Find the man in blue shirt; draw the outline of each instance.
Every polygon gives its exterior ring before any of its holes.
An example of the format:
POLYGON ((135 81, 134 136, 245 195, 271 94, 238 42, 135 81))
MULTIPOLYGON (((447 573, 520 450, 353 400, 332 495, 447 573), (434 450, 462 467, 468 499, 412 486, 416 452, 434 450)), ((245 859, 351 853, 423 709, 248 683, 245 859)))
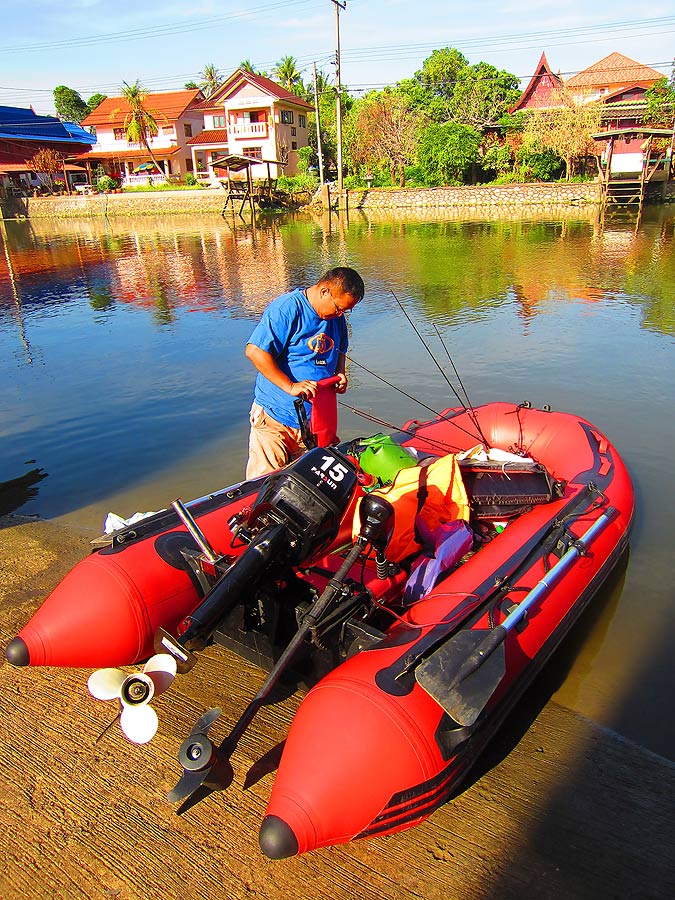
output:
POLYGON ((345 358, 348 345, 348 335, 344 315, 362 299, 365 290, 362 278, 355 270, 347 267, 337 267, 326 272, 316 284, 304 289, 298 288, 277 298, 270 303, 250 337, 246 347, 246 356, 258 371, 250 417, 251 427, 246 478, 254 478, 278 469, 299 453, 306 449, 300 434, 294 401, 300 394, 310 399, 316 395, 318 381, 334 375, 341 376, 335 390, 342 394, 346 391, 345 358))

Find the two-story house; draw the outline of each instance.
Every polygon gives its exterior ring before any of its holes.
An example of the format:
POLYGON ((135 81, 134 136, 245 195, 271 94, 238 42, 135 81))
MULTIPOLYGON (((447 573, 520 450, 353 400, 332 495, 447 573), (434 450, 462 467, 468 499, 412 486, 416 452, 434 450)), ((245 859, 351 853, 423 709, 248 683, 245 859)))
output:
MULTIPOLYGON (((158 134, 149 139, 149 145, 165 176, 183 176, 193 168, 193 161, 189 143, 190 139, 200 134, 204 127, 204 116, 200 106, 205 98, 199 89, 159 93, 148 93, 143 105, 157 122, 158 134)), ((96 144, 84 158, 92 171, 100 164, 108 174, 119 175, 128 183, 133 183, 134 171, 144 164, 152 164, 151 157, 143 146, 129 143, 126 136, 126 125, 130 111, 129 103, 122 97, 109 97, 81 122, 84 127, 96 127, 96 144)))
POLYGON ((275 177, 283 173, 293 176, 297 171, 297 150, 307 145, 307 120, 313 106, 268 78, 238 68, 199 108, 204 116, 205 129, 189 141, 193 160, 193 169, 213 175, 212 160, 229 154, 249 157, 260 161, 260 166, 252 166, 252 178, 275 177))

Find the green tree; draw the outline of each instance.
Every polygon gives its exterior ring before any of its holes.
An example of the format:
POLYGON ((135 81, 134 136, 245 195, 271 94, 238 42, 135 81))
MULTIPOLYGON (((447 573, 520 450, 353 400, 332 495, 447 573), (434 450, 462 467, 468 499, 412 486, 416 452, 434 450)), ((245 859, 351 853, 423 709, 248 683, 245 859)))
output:
POLYGON ((129 110, 125 117, 124 126, 126 137, 129 143, 140 145, 146 149, 159 172, 163 171, 154 155, 149 143, 150 139, 158 134, 158 124, 155 116, 157 111, 146 106, 147 92, 137 79, 132 86, 123 81, 122 96, 129 106, 129 110))
POLYGON ((458 49, 446 47, 434 51, 423 63, 422 69, 416 72, 412 79, 403 80, 397 84, 396 90, 408 96, 413 106, 424 113, 429 120, 441 123, 450 120, 452 113, 452 100, 454 89, 460 74, 468 65, 468 61, 458 49))
POLYGON ((212 64, 207 64, 200 73, 201 81, 197 84, 207 99, 220 87, 224 80, 219 70, 212 64))
POLYGON ((665 127, 671 127, 675 118, 675 62, 669 78, 664 77, 657 81, 646 91, 645 96, 647 103, 646 119, 653 125, 661 125, 665 127))
POLYGON ((481 136, 474 128, 454 122, 442 124, 435 123, 425 128, 421 135, 418 150, 418 164, 426 183, 433 186, 462 182, 468 170, 479 161, 479 150, 481 142, 481 136))
POLYGON ((87 102, 87 106, 89 111, 90 112, 94 111, 106 98, 107 100, 107 95, 97 92, 90 96, 87 102))
POLYGON ((393 184, 398 180, 400 186, 405 186, 405 168, 415 157, 419 133, 425 121, 423 114, 414 108, 409 98, 395 91, 386 90, 367 95, 356 107, 350 122, 352 129, 350 148, 352 162, 356 164, 363 163, 368 167, 384 163, 389 167, 393 184))
POLYGON ((199 88, 198 84, 193 80, 189 81, 184 84, 184 89, 187 90, 198 90, 199 88))
POLYGON ((64 85, 59 85, 54 89, 53 93, 55 108, 58 117, 62 120, 78 124, 87 116, 90 110, 77 91, 64 85))
POLYGON ((483 61, 474 65, 464 67, 458 74, 451 97, 451 114, 453 120, 480 130, 497 122, 520 97, 519 78, 505 71, 500 71, 483 61))
POLYGON ((561 88, 552 93, 550 102, 559 104, 546 109, 533 110, 526 119, 523 134, 523 144, 526 152, 540 152, 546 150, 551 150, 564 160, 567 180, 574 174, 576 162, 584 162, 589 155, 593 155, 598 147, 592 135, 599 131, 601 119, 601 104, 577 102, 568 90, 561 88))
POLYGON ((239 63, 238 68, 245 71, 249 72, 256 75, 256 69, 252 62, 248 58, 239 63))
MULTIPOLYGON (((323 88, 319 88, 319 112, 321 132, 322 156, 326 167, 337 165, 337 152, 336 89, 326 81, 323 88)), ((308 119, 308 127, 307 136, 309 145, 318 153, 316 122, 316 115, 311 113, 308 119)), ((346 141, 346 133, 348 113, 354 103, 350 97, 346 96, 343 104, 346 114, 343 120, 343 148, 346 141)))
POLYGON ((289 55, 279 60, 273 70, 273 74, 276 80, 290 92, 295 94, 300 95, 304 92, 304 87, 301 74, 297 67, 297 62, 293 56, 289 55))

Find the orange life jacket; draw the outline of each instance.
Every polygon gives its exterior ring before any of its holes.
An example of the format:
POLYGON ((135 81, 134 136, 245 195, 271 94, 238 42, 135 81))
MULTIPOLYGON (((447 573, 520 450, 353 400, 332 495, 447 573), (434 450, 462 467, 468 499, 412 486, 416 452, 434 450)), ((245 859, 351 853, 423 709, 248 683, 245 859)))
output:
MULTIPOLYGON (((469 519, 469 504, 459 465, 454 454, 448 454, 428 464, 401 469, 396 475, 392 484, 369 492, 387 499, 394 508, 394 529, 384 554, 391 562, 398 562, 419 551, 423 545, 418 530, 418 516, 422 519, 428 530, 433 531, 438 525, 452 521, 469 519)), ((360 527, 359 511, 357 505, 353 525, 354 538, 358 535, 360 527)))

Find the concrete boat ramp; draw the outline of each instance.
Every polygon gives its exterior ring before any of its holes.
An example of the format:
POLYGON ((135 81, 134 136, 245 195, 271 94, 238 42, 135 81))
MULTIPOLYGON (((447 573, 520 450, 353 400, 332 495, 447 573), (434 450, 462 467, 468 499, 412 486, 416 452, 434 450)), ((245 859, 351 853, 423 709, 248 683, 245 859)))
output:
MULTIPOLYGON (((669 900, 675 896, 675 765, 549 700, 545 672, 495 739, 462 793, 420 826, 392 837, 358 842, 275 863, 264 859, 256 840, 273 777, 273 765, 262 765, 284 736, 300 699, 299 694, 261 712, 233 757, 236 778, 229 790, 212 796, 180 818, 163 797, 180 775, 176 754, 182 738, 205 708, 220 705, 224 714, 211 733, 220 741, 262 681, 264 673, 221 648, 210 648, 190 675, 154 702, 161 728, 153 744, 140 748, 125 742, 116 726, 96 740, 114 716, 115 706, 91 700, 86 691, 86 671, 0 667, 1 752, 0 757, 0 829, 3 851, 0 886, 1 900, 194 900, 254 898, 405 900, 524 900, 606 900, 610 898, 669 900)), ((0 518, 0 637, 4 648, 53 586, 89 550, 87 537, 58 525, 13 517, 0 518)))

